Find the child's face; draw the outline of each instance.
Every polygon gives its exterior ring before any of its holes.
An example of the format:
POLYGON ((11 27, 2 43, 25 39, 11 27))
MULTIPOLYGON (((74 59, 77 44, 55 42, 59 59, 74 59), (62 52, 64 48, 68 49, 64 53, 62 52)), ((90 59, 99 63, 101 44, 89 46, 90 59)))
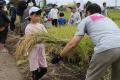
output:
POLYGON ((31 22, 37 23, 37 21, 38 23, 40 19, 40 15, 39 15, 34 14, 30 16, 31 20, 31 22))
POLYGON ((77 7, 80 7, 80 4, 77 4, 77 7))
POLYGON ((102 5, 105 7, 106 7, 106 4, 102 5))

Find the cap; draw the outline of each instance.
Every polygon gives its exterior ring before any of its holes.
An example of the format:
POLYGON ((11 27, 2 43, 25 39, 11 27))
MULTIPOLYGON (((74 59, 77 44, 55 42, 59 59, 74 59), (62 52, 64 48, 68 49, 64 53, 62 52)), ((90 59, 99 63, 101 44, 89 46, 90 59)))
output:
POLYGON ((30 13, 36 12, 40 10, 40 8, 36 7, 32 7, 31 9, 30 7, 29 14, 30 15, 32 14, 30 13))

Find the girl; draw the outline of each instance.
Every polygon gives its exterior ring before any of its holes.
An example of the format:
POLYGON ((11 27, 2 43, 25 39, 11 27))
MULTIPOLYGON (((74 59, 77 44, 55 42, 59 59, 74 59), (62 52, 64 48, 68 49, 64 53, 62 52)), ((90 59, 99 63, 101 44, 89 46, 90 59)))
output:
MULTIPOLYGON (((44 44, 40 43, 41 44, 36 44, 31 51, 28 58, 29 59, 30 69, 31 73, 32 71, 32 80, 38 80, 42 78, 44 74, 45 75, 47 71, 47 64, 45 54, 45 49, 44 44)), ((30 34, 33 34, 40 31, 41 32, 46 32, 47 34, 47 31, 43 25, 39 23, 39 19, 41 14, 41 10, 37 7, 32 7, 29 11, 29 17, 30 15, 29 19, 30 17, 30 22, 27 26, 25 30, 25 34, 26 36, 30 34)))

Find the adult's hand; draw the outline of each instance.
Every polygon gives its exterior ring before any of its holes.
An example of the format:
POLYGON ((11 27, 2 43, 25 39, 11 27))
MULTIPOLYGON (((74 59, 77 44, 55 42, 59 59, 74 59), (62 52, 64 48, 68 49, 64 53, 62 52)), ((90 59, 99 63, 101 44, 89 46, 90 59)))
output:
POLYGON ((52 64, 56 64, 60 62, 60 61, 64 59, 59 55, 55 55, 51 62, 52 64))

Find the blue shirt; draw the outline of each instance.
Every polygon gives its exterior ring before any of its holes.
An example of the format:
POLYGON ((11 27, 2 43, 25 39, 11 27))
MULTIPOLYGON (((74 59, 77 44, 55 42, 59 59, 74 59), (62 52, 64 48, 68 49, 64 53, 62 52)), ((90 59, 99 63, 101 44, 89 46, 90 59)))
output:
POLYGON ((58 21, 59 25, 65 25, 66 23, 66 19, 64 18, 59 18, 58 21))

